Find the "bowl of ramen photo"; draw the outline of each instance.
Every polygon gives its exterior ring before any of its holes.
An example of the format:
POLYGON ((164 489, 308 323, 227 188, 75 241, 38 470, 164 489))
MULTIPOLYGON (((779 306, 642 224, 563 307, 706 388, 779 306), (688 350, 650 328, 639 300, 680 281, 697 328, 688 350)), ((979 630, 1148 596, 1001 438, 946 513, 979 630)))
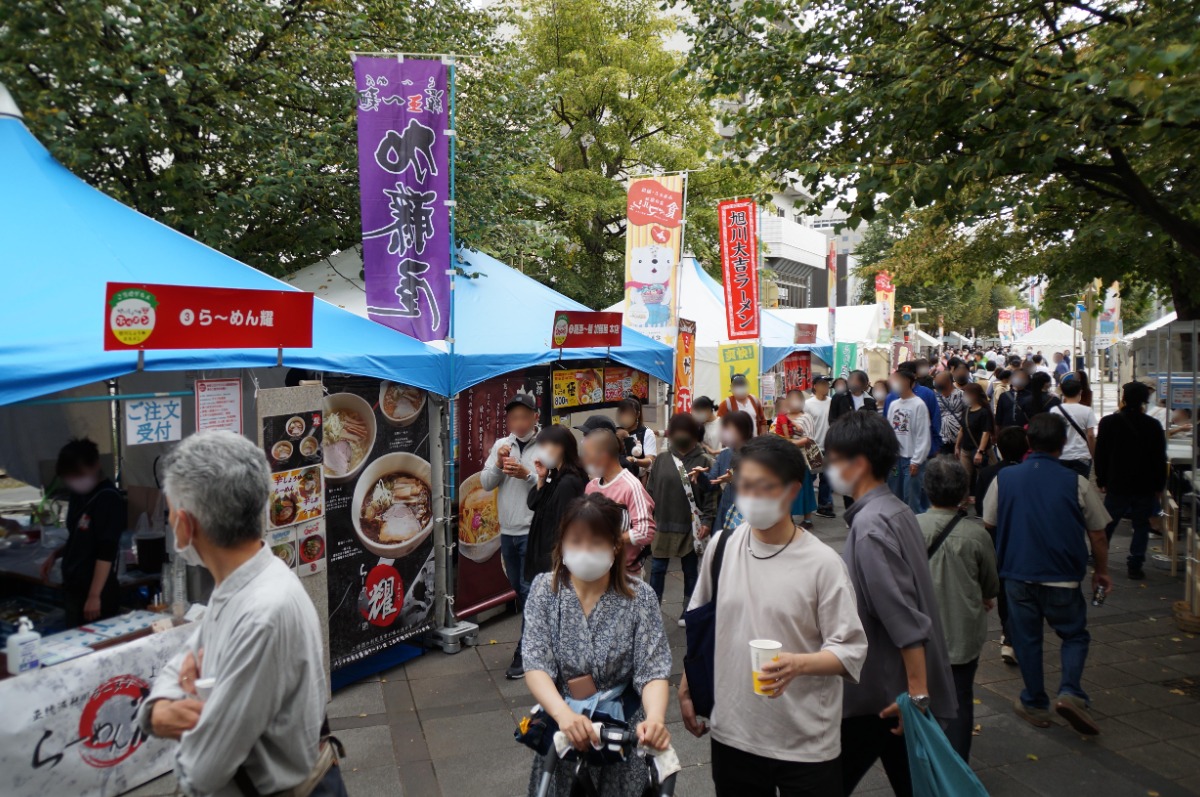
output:
POLYGON ((299 555, 301 563, 307 564, 321 559, 324 553, 325 545, 324 539, 318 535, 312 535, 302 540, 299 544, 299 555))
POLYGON ((272 446, 271 451, 272 458, 278 462, 284 462, 291 458, 293 451, 293 445, 290 441, 282 440, 277 442, 272 446))
POLYGON ((377 423, 373 409, 366 400, 356 394, 342 392, 326 396, 324 402, 323 441, 324 456, 322 466, 326 480, 332 483, 342 483, 352 480, 361 472, 376 441, 377 423))
POLYGON ((385 419, 390 425, 399 426, 409 426, 418 419, 425 406, 426 400, 426 391, 389 381, 383 381, 380 386, 379 407, 385 419))
POLYGON ((357 483, 351 505, 351 516, 355 531, 364 547, 372 553, 385 558, 399 558, 409 553, 424 541, 432 531, 434 510, 431 483, 431 466, 429 462, 409 453, 398 452, 385 455, 368 464, 357 483))
POLYGON ((297 438, 304 434, 306 427, 304 419, 298 416, 294 416, 289 418, 285 425, 285 431, 290 437, 297 438))
POLYGON ((320 445, 315 436, 311 434, 302 439, 299 444, 299 450, 302 456, 309 458, 314 457, 319 451, 320 445))
POLYGON ((289 542, 272 545, 271 548, 273 554, 289 567, 295 567, 296 550, 294 544, 289 542))
POLYGON ((459 503, 458 546, 461 554, 474 562, 483 563, 490 559, 500 547, 500 528, 495 490, 485 490, 482 486, 479 472, 467 478, 461 485, 459 503))

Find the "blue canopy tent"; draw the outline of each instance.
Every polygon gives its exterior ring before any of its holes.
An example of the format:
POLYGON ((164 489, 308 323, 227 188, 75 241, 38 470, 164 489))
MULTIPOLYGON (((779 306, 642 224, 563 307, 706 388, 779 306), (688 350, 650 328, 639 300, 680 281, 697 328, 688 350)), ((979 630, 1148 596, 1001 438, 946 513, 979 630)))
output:
MULTIPOLYGON (((463 248, 459 253, 465 273, 479 275, 471 279, 457 278, 455 285, 455 339, 453 391, 457 393, 495 376, 560 359, 560 352, 550 347, 553 312, 590 309, 483 253, 463 248)), ((606 357, 670 383, 674 381, 675 350, 627 327, 623 329, 622 346, 610 349, 571 349, 562 352, 562 360, 574 360, 606 357)))
MULTIPOLYGON (((131 209, 86 184, 53 159, 24 126, 18 110, 0 86, 0 237, 4 241, 8 280, 0 303, 10 332, 0 341, 0 406, 131 373, 139 368, 137 352, 105 352, 101 335, 106 282, 140 282, 230 288, 289 290, 293 287, 218 252, 131 209)), ((304 369, 341 372, 396 380, 446 396, 450 390, 446 355, 434 348, 317 299, 314 304, 312 349, 283 349, 283 364, 304 369)), ((146 351, 143 366, 147 372, 276 366, 277 350, 198 349, 178 351, 146 351)))

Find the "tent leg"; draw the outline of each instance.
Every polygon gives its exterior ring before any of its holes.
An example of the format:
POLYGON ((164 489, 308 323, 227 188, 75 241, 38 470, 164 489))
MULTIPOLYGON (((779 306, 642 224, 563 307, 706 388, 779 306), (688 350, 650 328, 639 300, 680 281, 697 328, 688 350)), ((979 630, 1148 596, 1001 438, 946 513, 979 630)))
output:
POLYGON ((478 628, 476 624, 460 621, 454 616, 452 586, 454 579, 455 510, 457 503, 457 483, 454 428, 457 398, 446 400, 438 398, 439 411, 436 416, 439 428, 430 436, 433 443, 433 460, 443 462, 440 472, 442 503, 442 510, 436 524, 435 575, 435 630, 431 633, 430 645, 440 645, 444 653, 458 653, 463 645, 474 646, 477 642, 478 628))

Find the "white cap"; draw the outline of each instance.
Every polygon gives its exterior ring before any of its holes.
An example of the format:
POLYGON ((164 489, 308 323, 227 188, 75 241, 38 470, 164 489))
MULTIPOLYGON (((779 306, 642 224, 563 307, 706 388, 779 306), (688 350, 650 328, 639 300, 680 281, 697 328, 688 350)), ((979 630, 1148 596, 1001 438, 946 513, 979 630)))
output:
POLYGON ((0 83, 0 117, 7 116, 18 118, 23 118, 23 114, 13 99, 11 95, 3 83, 0 83))

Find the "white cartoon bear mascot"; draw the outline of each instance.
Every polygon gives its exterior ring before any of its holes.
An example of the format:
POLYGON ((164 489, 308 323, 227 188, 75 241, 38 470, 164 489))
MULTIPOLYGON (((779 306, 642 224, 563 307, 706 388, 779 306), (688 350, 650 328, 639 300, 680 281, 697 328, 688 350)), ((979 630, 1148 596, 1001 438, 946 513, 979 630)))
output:
POLYGON ((633 250, 630 263, 630 281, 627 287, 631 292, 631 300, 636 305, 642 305, 646 311, 646 327, 667 326, 670 321, 671 293, 670 279, 674 269, 672 251, 664 246, 653 243, 633 250))

